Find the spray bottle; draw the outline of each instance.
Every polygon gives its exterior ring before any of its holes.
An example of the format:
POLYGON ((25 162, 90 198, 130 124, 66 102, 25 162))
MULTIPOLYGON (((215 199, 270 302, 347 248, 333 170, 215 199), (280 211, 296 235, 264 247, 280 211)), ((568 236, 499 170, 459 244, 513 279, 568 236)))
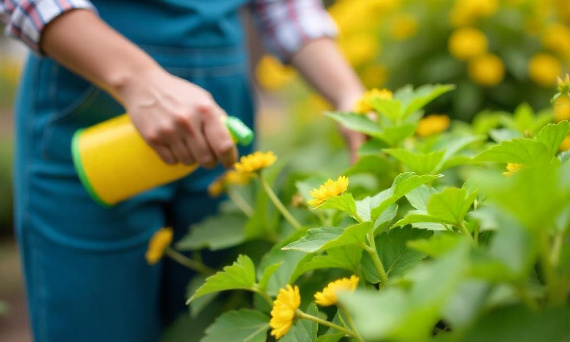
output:
MULTIPOLYGON (((74 165, 80 180, 91 197, 99 204, 108 207, 150 189, 176 180, 188 175, 198 168, 198 164, 190 165, 177 164, 173 165, 166 164, 158 155, 143 139, 132 123, 128 115, 124 114, 88 128, 76 131, 72 139, 72 155, 74 165)), ((253 139, 253 132, 240 119, 233 117, 226 117, 224 122, 234 141, 243 145, 249 145, 253 139)))

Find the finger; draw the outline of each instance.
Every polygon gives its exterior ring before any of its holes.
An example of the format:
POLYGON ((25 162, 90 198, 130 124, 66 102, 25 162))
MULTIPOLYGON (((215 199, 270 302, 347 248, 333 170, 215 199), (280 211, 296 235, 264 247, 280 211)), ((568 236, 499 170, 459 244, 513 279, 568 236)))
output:
POLYGON ((159 144, 153 144, 151 143, 150 145, 164 162, 168 164, 176 164, 177 160, 174 154, 167 146, 159 144))
POLYGON ((189 147, 185 142, 185 140, 182 136, 177 141, 170 143, 169 147, 172 152, 176 158, 178 162, 180 162, 186 165, 190 165, 195 163, 195 159, 192 152, 189 147))
POLYGON ((216 165, 216 159, 214 154, 211 150, 201 129, 202 124, 200 121, 199 116, 195 116, 192 124, 183 128, 184 132, 183 141, 186 147, 191 153, 195 162, 208 169, 213 169, 216 165))
POLYGON ((235 163, 237 159, 237 150, 229 132, 222 121, 222 117, 227 116, 227 115, 219 106, 217 109, 217 115, 208 116, 205 120, 203 130, 204 130, 204 134, 209 145, 216 157, 222 164, 226 168, 231 168, 235 163))

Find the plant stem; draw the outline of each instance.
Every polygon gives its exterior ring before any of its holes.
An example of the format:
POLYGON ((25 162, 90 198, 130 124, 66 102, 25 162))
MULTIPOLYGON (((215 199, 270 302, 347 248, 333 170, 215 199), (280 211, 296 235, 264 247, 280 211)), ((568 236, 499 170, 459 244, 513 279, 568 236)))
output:
POLYGON ((333 323, 314 316, 307 314, 300 310, 296 310, 296 315, 298 318, 305 319, 315 322, 322 325, 327 326, 334 329, 353 337, 359 339, 358 334, 351 330, 333 323))
POLYGON ((300 223, 295 219, 278 198, 267 182, 261 172, 258 174, 261 185, 264 189, 273 203, 283 216, 296 230, 300 230, 302 227, 300 223))
POLYGON ((228 197, 229 197, 244 214, 249 217, 253 216, 254 212, 254 210, 238 192, 230 187, 228 187, 227 192, 228 197))
POLYGON ((553 263, 551 257, 551 250, 555 249, 555 247, 551 247, 550 241, 550 237, 548 229, 544 229, 539 235, 540 261, 542 268, 546 287, 547 295, 547 303, 554 305, 558 303, 559 301, 556 294, 556 287, 557 289, 556 280, 556 276, 553 263))
POLYGON ((342 309, 346 317, 350 328, 354 331, 357 336, 357 339, 360 341, 364 341, 362 337, 360 335, 358 331, 355 326, 354 322, 350 314, 347 310, 343 309, 342 309))
POLYGON ((465 222, 460 222, 457 226, 461 232, 463 234, 470 237, 472 240, 475 245, 475 241, 473 237, 469 231, 466 227, 464 223, 465 222))
POLYGON ((171 258, 184 266, 188 267, 188 268, 205 275, 211 275, 217 272, 214 269, 210 268, 202 263, 195 260, 191 259, 176 251, 170 247, 165 248, 165 254, 171 258))
POLYGON ((540 308, 537 302, 531 297, 526 288, 526 284, 522 284, 520 285, 516 285, 516 290, 518 294, 521 299, 531 310, 535 311, 535 312, 539 310, 540 308))
POLYGON ((475 246, 478 246, 479 238, 480 228, 479 224, 477 224, 474 229, 474 233, 473 237, 475 246))
POLYGON ((253 291, 258 294, 263 298, 266 300, 270 307, 274 306, 273 305, 273 299, 264 291, 263 291, 257 287, 255 287, 255 289, 253 291))
POLYGON ((364 249, 371 257, 378 274, 381 281, 380 288, 385 287, 387 280, 387 274, 379 257, 376 247, 373 233, 372 231, 368 233, 368 241, 369 245, 364 243, 364 249))

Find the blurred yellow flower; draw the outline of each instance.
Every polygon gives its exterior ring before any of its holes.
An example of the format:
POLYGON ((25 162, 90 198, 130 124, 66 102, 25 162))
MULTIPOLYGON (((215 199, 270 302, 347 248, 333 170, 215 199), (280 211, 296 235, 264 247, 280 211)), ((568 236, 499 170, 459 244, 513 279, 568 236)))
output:
POLYGON ((502 61, 498 56, 491 54, 485 54, 469 61, 468 68, 468 74, 474 82, 482 86, 494 86, 498 84, 503 80, 505 73, 505 67, 502 61))
POLYGON ((167 228, 162 228, 156 232, 155 232, 150 241, 148 247, 145 257, 149 265, 153 265, 157 263, 162 257, 166 248, 171 244, 173 237, 173 230, 169 227, 165 227, 167 228))
POLYGON ((256 70, 256 78, 262 87, 268 90, 277 90, 295 80, 297 75, 295 71, 292 67, 282 65, 277 59, 271 56, 264 56, 257 65, 256 70))
POLYGON ((523 166, 522 164, 514 163, 508 163, 506 167, 507 171, 503 172, 503 175, 510 177, 519 171, 523 168, 523 166))
POLYGON ((570 57, 570 29, 568 26, 561 23, 554 23, 546 28, 542 35, 542 44, 548 49, 564 57, 570 57))
POLYGON ((472 58, 480 56, 486 53, 488 48, 488 42, 484 33, 478 29, 472 28, 462 28, 455 31, 451 36, 448 43, 448 47, 451 55, 460 60, 468 60, 472 58))
POLYGON ((338 301, 337 297, 338 293, 343 291, 347 292, 351 292, 355 290, 359 282, 359 278, 353 274, 350 278, 343 278, 330 283, 320 292, 315 293, 314 297, 315 299, 315 303, 322 306, 328 306, 335 305, 338 301))
POLYGON ((554 118, 556 122, 558 122, 564 120, 570 120, 570 98, 567 96, 560 96, 554 103, 554 114, 555 112, 554 118))
POLYGON ((359 99, 355 105, 354 112, 360 114, 366 114, 374 110, 371 104, 371 101, 376 98, 387 100, 391 100, 393 98, 393 94, 390 90, 386 89, 380 89, 374 88, 364 93, 362 97, 359 99))
POLYGON ((420 137, 425 137, 440 133, 445 131, 449 126, 450 122, 450 118, 446 115, 431 115, 421 119, 418 123, 416 130, 416 135, 420 137))
POLYGON ((315 208, 321 205, 328 199, 340 195, 346 191, 348 187, 349 182, 348 178, 344 176, 340 176, 336 181, 329 179, 322 185, 317 189, 311 190, 310 194, 314 199, 309 201, 308 204, 315 208))
POLYGON ((418 24, 417 20, 413 17, 409 15, 405 14, 400 14, 393 19, 391 24, 390 31, 392 38, 399 41, 403 41, 408 39, 416 34, 418 28, 418 24))
POLYGON ((563 152, 569 150, 570 148, 570 136, 567 136, 562 142, 559 148, 559 151, 563 152))
POLYGON ((553 87, 556 83, 559 76, 561 74, 562 68, 559 60, 552 56, 544 53, 539 53, 532 57, 530 61, 528 70, 531 80, 537 84, 544 87, 553 87))
POLYGON ((300 302, 300 297, 299 288, 296 286, 286 285, 286 289, 281 289, 274 302, 271 312, 271 319, 269 324, 272 329, 271 334, 273 336, 278 340, 288 332, 291 327, 296 314, 296 310, 299 308, 300 302))
POLYGON ((364 85, 368 88, 373 88, 378 87, 384 85, 388 78, 388 70, 384 66, 377 64, 373 64, 365 67, 360 74, 364 85))
POLYGON ((257 151, 253 153, 246 156, 242 156, 239 162, 235 164, 235 168, 238 172, 247 173, 253 173, 261 170, 270 166, 274 164, 277 159, 276 155, 272 152, 263 152, 257 151))
POLYGON ((209 196, 214 198, 219 196, 224 193, 225 189, 225 180, 223 175, 218 177, 208 186, 208 192, 209 196))
POLYGON ((450 13, 450 20, 453 26, 465 26, 473 24, 478 19, 492 16, 496 13, 499 7, 499 0, 457 0, 454 5, 450 13))
POLYGON ((339 41, 339 45, 344 55, 352 66, 360 66, 374 59, 379 54, 380 48, 380 43, 378 38, 371 32, 359 32, 361 33, 353 34, 347 37, 341 37, 339 41))

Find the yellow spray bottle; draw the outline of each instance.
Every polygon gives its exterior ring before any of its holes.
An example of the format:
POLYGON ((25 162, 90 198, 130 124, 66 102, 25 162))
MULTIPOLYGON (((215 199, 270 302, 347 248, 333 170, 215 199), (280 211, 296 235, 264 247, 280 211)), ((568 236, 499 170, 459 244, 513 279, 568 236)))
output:
MULTIPOLYGON (((186 176, 198 168, 198 165, 185 165, 181 164, 171 165, 164 163, 158 155, 142 138, 131 121, 129 115, 125 114, 87 128, 76 131, 72 140, 72 153, 74 166, 83 185, 94 200, 104 206, 110 206, 157 186, 163 185, 186 176)), ((253 132, 240 119, 233 117, 226 117, 224 122, 235 142, 244 145, 250 144, 253 139, 253 132)))

